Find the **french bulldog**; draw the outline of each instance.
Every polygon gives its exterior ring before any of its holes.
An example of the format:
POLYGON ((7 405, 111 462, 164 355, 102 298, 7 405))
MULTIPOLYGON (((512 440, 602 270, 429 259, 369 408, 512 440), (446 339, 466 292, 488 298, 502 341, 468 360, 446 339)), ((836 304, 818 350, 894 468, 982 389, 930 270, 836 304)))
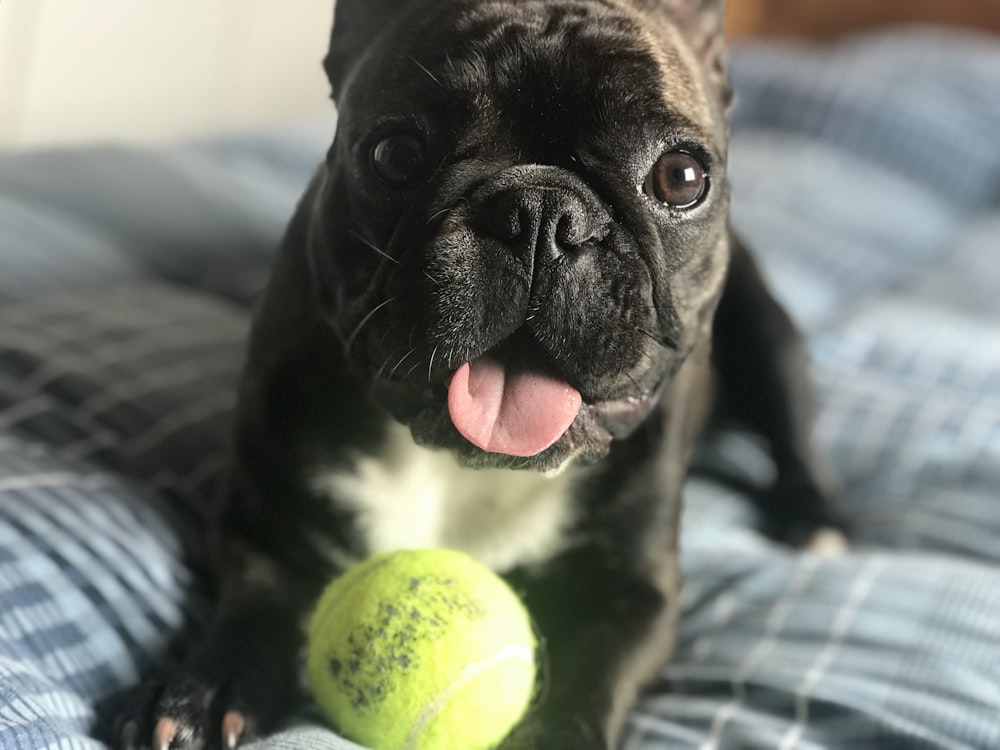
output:
POLYGON ((504 576, 523 599, 541 635, 546 683, 540 699, 502 745, 509 750, 595 750, 614 747, 630 709, 670 656, 678 617, 678 532, 682 490, 700 435, 714 425, 738 423, 760 435, 774 458, 776 485, 756 496, 766 527, 774 537, 796 544, 843 524, 810 447, 809 391, 800 336, 768 290, 751 256, 730 230, 727 161, 729 91, 724 63, 721 0, 338 0, 326 66, 338 112, 335 138, 293 215, 255 319, 240 393, 228 490, 217 511, 212 546, 218 557, 218 610, 202 639, 180 668, 142 689, 117 725, 115 744, 125 748, 230 748, 266 734, 287 719, 302 698, 299 674, 303 624, 324 586, 355 562, 383 549, 448 547, 466 551, 504 576))

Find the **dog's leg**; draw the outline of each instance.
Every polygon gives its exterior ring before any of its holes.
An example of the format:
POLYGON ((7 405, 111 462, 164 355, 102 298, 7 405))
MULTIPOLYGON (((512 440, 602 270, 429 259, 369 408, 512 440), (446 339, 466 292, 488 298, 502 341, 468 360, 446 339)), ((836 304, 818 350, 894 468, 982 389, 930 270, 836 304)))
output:
POLYGON ((303 640, 302 622, 326 581, 336 573, 324 559, 309 560, 310 546, 294 536, 299 530, 276 523, 269 528, 270 539, 261 545, 261 533, 242 534, 230 527, 219 542, 222 553, 219 602, 207 631, 179 667, 168 671, 163 678, 142 684, 119 714, 113 730, 112 746, 124 750, 148 748, 155 750, 194 750, 204 748, 231 748, 271 730, 292 711, 301 694, 298 671, 303 640))
POLYGON ((526 718, 502 746, 504 750, 608 750, 615 747, 624 722, 644 686, 650 683, 669 657, 675 639, 677 612, 676 596, 677 584, 672 554, 667 549, 658 570, 619 569, 603 549, 593 546, 566 554, 549 565, 544 573, 532 579, 514 580, 530 610, 541 637, 542 677, 538 699, 526 718))
MULTIPOLYGON (((306 484, 293 428, 306 423, 307 408, 294 398, 298 378, 282 376, 285 359, 274 357, 283 365, 268 369, 258 366, 245 379, 244 387, 282 389, 280 398, 242 398, 228 489, 218 509, 207 545, 214 557, 217 582, 215 614, 207 630, 179 667, 167 671, 164 679, 142 684, 117 720, 111 744, 121 749, 198 750, 221 747, 226 750, 268 732, 289 716, 301 694, 298 674, 303 640, 303 621, 324 587, 343 567, 331 552, 350 527, 331 505, 311 495, 306 484)), ((256 361, 268 361, 270 349, 255 349, 256 361)), ((286 369, 296 373, 300 364, 293 360, 286 369)))
POLYGON ((293 219, 254 324, 236 419, 229 486, 218 507, 208 546, 216 558, 218 584, 216 614, 208 630, 180 668, 168 672, 165 679, 141 687, 116 723, 111 744, 116 747, 185 750, 222 747, 267 732, 287 717, 297 696, 303 620, 326 584, 363 552, 351 546, 358 542, 349 514, 310 488, 309 472, 316 457, 341 457, 379 442, 380 434, 367 410, 364 392, 344 372, 341 347, 312 310, 311 281, 304 251, 312 198, 307 193, 293 219))
POLYGON ((702 350, 685 362, 665 398, 660 416, 655 415, 607 458, 604 464, 581 483, 585 505, 580 524, 568 538, 584 540, 540 568, 510 575, 511 583, 523 598, 541 635, 543 675, 540 697, 532 711, 502 746, 504 750, 609 750, 616 746, 623 727, 643 688, 655 680, 673 650, 679 613, 677 540, 683 484, 692 437, 704 420, 707 395, 707 357, 702 350))
MULTIPOLYGON (((722 421, 737 420, 762 436, 768 444, 776 469, 775 483, 768 491, 753 494, 764 517, 767 532, 778 539, 797 545, 833 542, 833 547, 841 546, 847 526, 834 501, 835 493, 813 450, 811 438, 813 417, 812 396, 805 349, 801 336, 786 312, 770 293, 760 271, 747 249, 734 237, 731 266, 715 321, 713 337, 713 359, 719 384, 719 417, 722 421)), ((834 551, 828 543, 825 551, 834 551)))

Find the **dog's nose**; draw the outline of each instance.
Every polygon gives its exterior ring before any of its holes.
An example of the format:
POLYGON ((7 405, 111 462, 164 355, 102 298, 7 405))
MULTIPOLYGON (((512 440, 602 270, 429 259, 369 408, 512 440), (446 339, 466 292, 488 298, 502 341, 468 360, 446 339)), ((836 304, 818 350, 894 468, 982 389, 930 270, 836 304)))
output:
POLYGON ((573 189, 560 186, 528 185, 500 190, 484 201, 479 210, 480 230, 504 243, 516 251, 535 256, 543 253, 552 256, 576 253, 585 247, 601 241, 607 236, 609 221, 603 207, 588 206, 584 199, 573 189))

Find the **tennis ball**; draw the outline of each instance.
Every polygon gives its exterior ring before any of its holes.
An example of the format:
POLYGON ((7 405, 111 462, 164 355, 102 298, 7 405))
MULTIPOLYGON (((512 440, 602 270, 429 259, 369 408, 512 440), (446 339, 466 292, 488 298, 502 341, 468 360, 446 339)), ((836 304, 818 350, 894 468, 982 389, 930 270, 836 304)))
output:
POLYGON ((535 637, 524 606, 503 580, 465 554, 447 550, 422 550, 379 554, 348 570, 325 590, 310 621, 307 667, 311 689, 320 707, 339 732, 375 750, 486 750, 499 744, 523 715, 533 696, 535 681, 535 637))

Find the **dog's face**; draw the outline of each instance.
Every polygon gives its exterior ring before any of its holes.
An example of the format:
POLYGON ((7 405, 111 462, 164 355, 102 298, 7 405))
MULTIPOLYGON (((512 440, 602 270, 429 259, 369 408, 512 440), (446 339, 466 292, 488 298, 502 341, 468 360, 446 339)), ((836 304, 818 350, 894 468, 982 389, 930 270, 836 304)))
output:
POLYGON ((339 113, 337 135, 318 183, 308 250, 321 300, 355 368, 382 407, 410 428, 417 442, 454 449, 467 465, 553 470, 572 458, 596 459, 647 416, 684 357, 706 337, 727 261, 726 95, 719 50, 719 0, 339 0, 328 66, 339 113))

